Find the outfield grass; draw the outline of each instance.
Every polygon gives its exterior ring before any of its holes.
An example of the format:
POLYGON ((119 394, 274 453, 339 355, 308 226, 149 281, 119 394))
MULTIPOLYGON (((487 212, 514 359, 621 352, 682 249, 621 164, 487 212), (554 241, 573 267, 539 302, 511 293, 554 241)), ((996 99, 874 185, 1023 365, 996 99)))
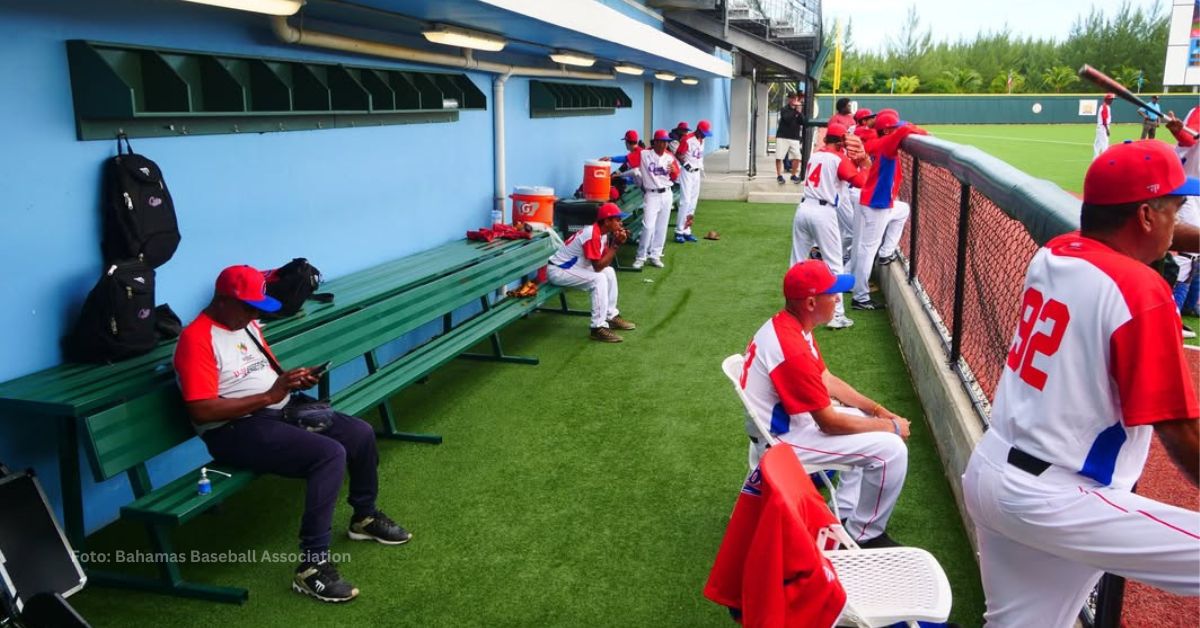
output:
MULTIPOLYGON (((668 246, 667 268, 620 274, 622 314, 640 325, 618 346, 587 341, 587 319, 539 313, 504 332, 508 352, 540 356, 539 367, 456 361, 393 400, 406 429, 444 434, 442 446, 381 441, 381 507, 413 531, 415 540, 403 547, 356 544, 344 538, 349 511, 343 503, 335 516, 333 551, 350 553, 342 573, 363 589, 360 598, 344 606, 323 605, 289 592, 292 564, 251 563, 185 565, 185 575, 200 581, 249 587, 252 596, 245 606, 214 604, 92 587, 72 599, 95 626, 234 626, 400 625, 411 626, 732 626, 727 613, 700 594, 747 468, 741 407, 719 368, 722 357, 741 351, 756 328, 780 307, 781 278, 790 252, 791 206, 701 202, 697 227, 721 231, 721 241, 668 246)), ((966 626, 979 626, 983 606, 977 568, 926 423, 885 312, 853 312, 857 326, 841 332, 816 331, 830 369, 913 422, 908 478, 888 532, 901 541, 931 550, 945 568, 954 589, 953 619, 966 626)), ((264 477, 213 514, 198 518, 177 534, 180 551, 294 551, 304 486, 298 481, 264 477)), ((148 548, 139 529, 118 523, 89 539, 97 550, 148 548)))
MULTIPOLYGON (((1084 174, 1093 157, 1092 144, 1095 132, 1094 124, 1077 125, 930 125, 923 127, 933 134, 952 142, 974 146, 1036 177, 1047 179, 1076 194, 1081 193, 1084 174)), ((1113 124, 1110 144, 1130 139, 1140 139, 1141 124, 1113 124)), ((1194 330, 1200 331, 1200 317, 1184 317, 1184 323, 1194 330)), ((1160 127, 1157 138, 1174 143, 1168 131, 1160 127)), ((1188 344, 1200 346, 1200 338, 1184 341, 1188 344)))

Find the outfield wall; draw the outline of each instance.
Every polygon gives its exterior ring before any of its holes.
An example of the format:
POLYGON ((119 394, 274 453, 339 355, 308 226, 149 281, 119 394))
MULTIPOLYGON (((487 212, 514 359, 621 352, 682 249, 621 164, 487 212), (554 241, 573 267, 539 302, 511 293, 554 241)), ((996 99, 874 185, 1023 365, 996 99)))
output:
MULTIPOLYGON (((884 108, 898 109, 903 119, 919 124, 1050 124, 1090 123, 1095 121, 1095 112, 1080 115, 1082 102, 1085 112, 1088 105, 1097 106, 1103 94, 952 95, 948 94, 891 95, 887 94, 839 94, 836 98, 847 97, 857 102, 857 108, 865 107, 875 111, 884 108)), ((1196 94, 1160 95, 1160 105, 1164 112, 1172 110, 1181 117, 1200 103, 1200 98, 1196 94)), ((1112 106, 1113 120, 1118 123, 1141 122, 1136 106, 1118 99, 1112 106)), ((829 94, 818 95, 818 119, 827 119, 834 111, 835 97, 829 94)), ((1145 94, 1147 101, 1151 95, 1145 94)))

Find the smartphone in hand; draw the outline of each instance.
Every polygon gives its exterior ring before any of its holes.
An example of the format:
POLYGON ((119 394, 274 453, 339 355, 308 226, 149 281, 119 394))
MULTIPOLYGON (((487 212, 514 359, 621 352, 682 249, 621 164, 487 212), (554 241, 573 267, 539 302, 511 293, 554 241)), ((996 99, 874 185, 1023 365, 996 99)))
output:
POLYGON ((315 378, 319 378, 323 376, 327 371, 331 367, 331 360, 323 363, 311 369, 310 370, 309 375, 315 378))

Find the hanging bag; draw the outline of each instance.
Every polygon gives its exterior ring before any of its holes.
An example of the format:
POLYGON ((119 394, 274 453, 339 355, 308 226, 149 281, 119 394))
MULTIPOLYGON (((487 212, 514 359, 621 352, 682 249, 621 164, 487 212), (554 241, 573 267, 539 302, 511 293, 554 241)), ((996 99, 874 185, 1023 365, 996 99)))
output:
POLYGON ((133 152, 127 136, 120 134, 117 139, 117 154, 106 162, 104 171, 103 226, 102 253, 107 264, 115 264, 123 260, 138 259, 151 268, 159 267, 173 256, 181 240, 172 198, 157 164, 148 158, 133 152))

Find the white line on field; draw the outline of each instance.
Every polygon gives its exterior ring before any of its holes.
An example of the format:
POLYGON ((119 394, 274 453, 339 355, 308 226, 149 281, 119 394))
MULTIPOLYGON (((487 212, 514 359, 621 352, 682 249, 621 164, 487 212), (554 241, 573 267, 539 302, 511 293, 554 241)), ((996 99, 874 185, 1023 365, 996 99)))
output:
POLYGON ((1091 146, 1091 144, 1076 142, 1027 138, 1018 138, 1002 136, 985 135, 948 132, 935 132, 933 136, 947 136, 969 138, 1007 140, 1015 143, 1028 142, 1033 142, 1081 146, 1091 146))

